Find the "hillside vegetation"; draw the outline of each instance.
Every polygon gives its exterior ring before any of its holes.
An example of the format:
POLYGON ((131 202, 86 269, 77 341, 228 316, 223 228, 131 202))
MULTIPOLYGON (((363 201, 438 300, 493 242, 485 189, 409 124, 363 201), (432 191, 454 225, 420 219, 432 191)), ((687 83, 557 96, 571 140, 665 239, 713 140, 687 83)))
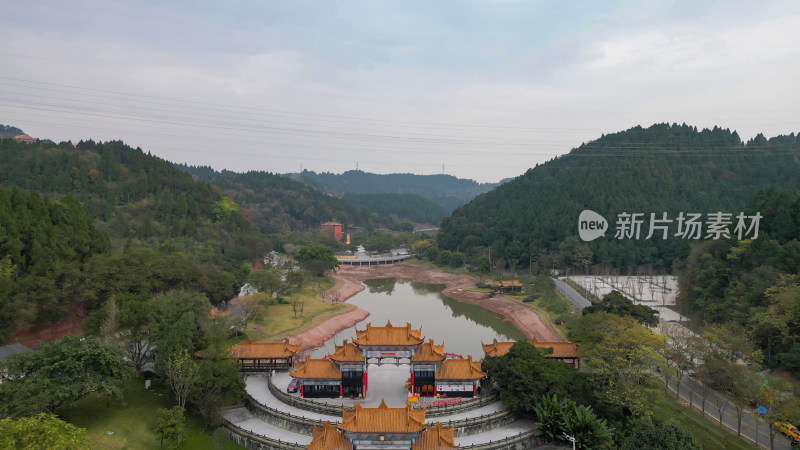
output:
POLYGON ((381 174, 370 173, 358 170, 347 171, 341 174, 337 174, 326 172, 318 173, 306 170, 300 173, 286 174, 292 178, 298 180, 324 191, 339 195, 348 193, 363 194, 391 193, 402 194, 416 194, 437 204, 447 213, 451 212, 455 208, 468 202, 477 195, 488 191, 495 187, 498 183, 478 183, 472 180, 462 179, 449 175, 381 174))
POLYGON ((262 171, 254 171, 243 173, 227 171, 218 172, 207 166, 189 166, 181 164, 179 168, 219 188, 225 194, 247 209, 250 215, 262 232, 269 233, 309 230, 316 230, 321 223, 328 221, 337 221, 345 224, 365 227, 382 223, 380 219, 372 214, 368 209, 345 202, 335 197, 323 193, 307 185, 276 174, 262 171))
MULTIPOLYGON (((644 264, 663 269, 669 268, 676 257, 685 256, 692 240, 675 237, 646 239, 650 213, 667 213, 669 218, 675 220, 679 212, 706 214, 721 211, 736 214, 743 210, 754 193, 774 185, 790 189, 800 189, 800 141, 794 134, 766 139, 762 134, 744 144, 735 132, 719 128, 698 130, 688 125, 657 124, 648 128, 636 127, 623 132, 603 136, 551 161, 528 170, 525 174, 482 195, 456 210, 443 221, 438 244, 442 249, 467 251, 468 261, 488 252, 525 267, 530 259, 542 266, 574 267, 583 270, 594 264, 609 265, 626 272, 644 264), (578 215, 584 208, 596 211, 608 220, 609 228, 605 236, 586 244, 577 239, 578 215), (614 239, 615 223, 618 213, 645 213, 640 239, 614 239)), ((672 223, 671 233, 677 232, 677 225, 672 223)))
POLYGON ((438 225, 445 214, 441 206, 416 194, 404 194, 388 193, 366 194, 346 193, 341 199, 356 206, 364 207, 377 214, 394 216, 400 219, 406 219, 414 222, 438 225))

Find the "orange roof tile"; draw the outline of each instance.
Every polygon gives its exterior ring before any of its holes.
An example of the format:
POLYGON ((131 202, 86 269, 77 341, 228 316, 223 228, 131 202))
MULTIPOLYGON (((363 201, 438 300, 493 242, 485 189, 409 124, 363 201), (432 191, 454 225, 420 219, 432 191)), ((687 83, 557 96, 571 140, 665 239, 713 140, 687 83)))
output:
POLYGON ((341 379, 342 374, 337 365, 332 361, 328 359, 316 359, 308 358, 299 364, 297 369, 289 374, 294 378, 309 379, 341 379))
POLYGON ((493 285, 498 286, 510 287, 512 286, 517 287, 521 287, 522 283, 517 280, 505 280, 501 281, 495 281, 493 285))
POLYGON ((248 338, 245 342, 231 346, 230 351, 233 358, 240 359, 255 359, 278 358, 287 358, 296 355, 300 347, 299 345, 291 345, 288 338, 280 342, 262 342, 254 343, 248 338))
POLYGON ((430 426, 420 434, 417 440, 412 447, 412 450, 445 449, 454 449, 458 447, 454 442, 454 428, 444 428, 440 422, 437 422, 435 426, 430 426))
POLYGON ((339 429, 350 432, 359 433, 412 433, 419 432, 425 429, 425 409, 413 410, 409 404, 401 408, 388 408, 383 399, 377 408, 364 408, 357 402, 353 408, 343 408, 342 424, 337 425, 339 429))
POLYGON ((364 357, 359 348, 352 343, 348 342, 348 340, 344 340, 341 346, 335 344, 335 350, 334 354, 330 356, 330 359, 334 361, 345 362, 364 362, 364 357))
POLYGON ((537 348, 552 348, 553 350, 552 354, 546 355, 546 357, 555 358, 576 358, 585 356, 585 352, 580 349, 580 344, 575 343, 574 341, 570 342, 543 342, 537 341, 535 337, 529 342, 537 348))
POLYGON ((484 351, 487 356, 495 357, 499 357, 504 355, 508 353, 515 342, 507 342, 499 341, 495 338, 491 344, 485 344, 481 343, 484 351))
POLYGON ((433 362, 442 361, 446 359, 443 351, 444 347, 444 343, 438 346, 433 344, 433 340, 432 339, 418 347, 412 357, 412 361, 421 362, 433 362))
POLYGON ((311 443, 305 446, 306 449, 311 450, 347 449, 351 448, 352 444, 338 428, 328 422, 325 422, 322 427, 314 426, 311 443))
POLYGON ((421 328, 416 330, 411 329, 411 325, 408 323, 402 327, 394 327, 389 320, 386 326, 382 327, 373 327, 369 322, 365 330, 356 330, 357 337, 352 342, 358 345, 369 345, 373 346, 386 345, 416 345, 421 344, 424 340, 421 336, 421 328))
POLYGON ((25 141, 35 141, 36 139, 26 134, 20 134, 22 135, 17 135, 13 137, 14 140, 25 141))
POLYGON ((485 377, 487 374, 481 370, 481 360, 473 361, 471 355, 466 359, 447 359, 441 364, 435 374, 435 380, 473 380, 485 377))

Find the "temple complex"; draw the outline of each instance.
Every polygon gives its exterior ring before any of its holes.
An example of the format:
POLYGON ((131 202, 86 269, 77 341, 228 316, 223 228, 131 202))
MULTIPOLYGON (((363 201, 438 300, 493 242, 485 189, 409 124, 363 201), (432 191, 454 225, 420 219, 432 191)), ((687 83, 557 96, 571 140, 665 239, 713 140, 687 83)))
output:
POLYGON ((311 450, 334 449, 352 449, 356 450, 381 449, 409 449, 413 450, 432 449, 454 449, 454 428, 444 428, 441 423, 431 426, 425 423, 425 409, 414 410, 409 405, 399 408, 389 408, 383 400, 377 408, 364 408, 357 402, 353 408, 343 408, 341 424, 333 425, 327 422, 321 427, 314 427, 312 442, 305 448, 311 450))

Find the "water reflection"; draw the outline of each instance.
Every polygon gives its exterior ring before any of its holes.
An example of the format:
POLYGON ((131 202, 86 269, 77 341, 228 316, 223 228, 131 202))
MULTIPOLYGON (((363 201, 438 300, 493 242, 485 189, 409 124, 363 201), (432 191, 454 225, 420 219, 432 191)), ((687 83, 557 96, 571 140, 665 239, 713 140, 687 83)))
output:
MULTIPOLYGON (((427 339, 433 338, 437 344, 444 342, 446 351, 463 355, 471 354, 476 358, 483 358, 481 342, 487 343, 496 338, 500 340, 525 340, 524 335, 501 316, 475 305, 458 301, 442 295, 443 285, 431 285, 419 283, 398 282, 394 279, 383 279, 365 281, 367 289, 347 301, 371 313, 367 319, 356 326, 362 330, 368 321, 374 325, 383 326, 390 319, 394 325, 405 325, 408 321, 415 328, 422 327, 422 334, 427 339)), ((317 358, 334 351, 333 342, 340 343, 344 339, 352 339, 355 334, 352 327, 338 334, 321 348, 312 354, 317 358)))

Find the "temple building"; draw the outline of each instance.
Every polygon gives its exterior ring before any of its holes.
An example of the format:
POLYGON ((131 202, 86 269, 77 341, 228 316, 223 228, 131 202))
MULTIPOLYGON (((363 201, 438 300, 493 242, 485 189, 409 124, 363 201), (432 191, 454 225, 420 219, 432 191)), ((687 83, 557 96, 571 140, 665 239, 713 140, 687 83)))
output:
POLYGON ((334 361, 327 359, 316 359, 308 358, 304 361, 299 363, 298 368, 289 374, 300 381, 300 396, 310 398, 339 398, 343 396, 342 379, 342 372, 334 361))
POLYGON ((441 363, 447 359, 443 349, 444 345, 434 345, 432 339, 417 348, 411 359, 411 373, 409 382, 410 394, 418 393, 421 395, 435 395, 435 373, 441 363))
MULTIPOLYGON (((534 337, 529 343, 537 348, 546 349, 552 349, 552 353, 543 355, 546 357, 562 361, 570 365, 576 369, 580 368, 581 359, 585 356, 584 351, 580 349, 580 344, 575 343, 575 341, 567 342, 543 342, 539 341, 534 337)), ((496 357, 505 355, 511 348, 515 342, 500 342, 494 339, 493 343, 487 344, 482 344, 484 351, 487 356, 496 357)))
POLYGON ((521 282, 517 280, 506 280, 502 281, 496 281, 493 283, 496 292, 504 293, 515 292, 521 292, 523 286, 521 282))
POLYGON ((342 374, 341 383, 343 391, 343 396, 355 397, 360 395, 366 397, 367 385, 367 367, 364 356, 359 348, 354 344, 344 340, 341 346, 335 344, 335 352, 328 358, 337 364, 342 374))
POLYGON ((389 408, 383 400, 377 408, 364 408, 357 402, 353 408, 343 408, 342 422, 336 426, 326 422, 323 426, 314 428, 312 442, 305 448, 310 450, 339 449, 369 450, 374 449, 408 449, 412 450, 443 449, 452 449, 457 447, 454 443, 454 428, 443 428, 440 422, 432 426, 425 424, 425 409, 415 410, 408 405, 400 408, 389 408))
MULTIPOLYGON (((278 342, 264 342, 254 343, 248 339, 244 342, 231 346, 229 350, 230 357, 237 360, 239 364, 239 370, 242 372, 267 372, 273 370, 289 370, 294 364, 294 360, 300 347, 299 345, 291 345, 288 338, 278 342)), ((195 356, 202 358, 207 356, 204 351, 198 351, 195 356)))
POLYGON ((473 397, 477 395, 480 382, 488 374, 481 370, 481 360, 473 361, 471 355, 466 359, 447 359, 441 363, 435 373, 435 389, 434 393, 449 397, 473 397))
POLYGON ((367 364, 383 364, 390 363, 398 365, 403 364, 410 364, 413 353, 425 341, 421 336, 421 329, 412 329, 410 324, 400 327, 393 326, 389 320, 385 327, 375 327, 368 323, 366 329, 362 330, 356 329, 356 338, 352 341, 364 354, 367 364))

